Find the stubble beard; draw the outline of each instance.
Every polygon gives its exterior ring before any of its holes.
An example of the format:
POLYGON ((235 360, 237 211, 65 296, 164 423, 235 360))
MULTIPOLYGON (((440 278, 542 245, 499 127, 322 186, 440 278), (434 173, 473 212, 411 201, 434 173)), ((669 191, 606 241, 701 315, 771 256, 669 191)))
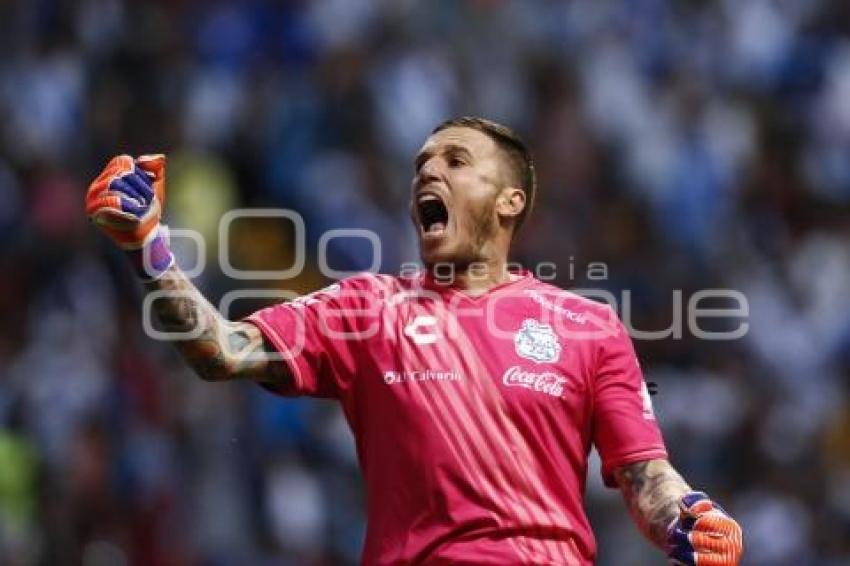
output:
POLYGON ((470 214, 469 227, 469 236, 454 249, 443 256, 432 261, 427 261, 423 253, 423 262, 429 270, 436 264, 451 264, 456 271, 465 271, 474 263, 483 263, 490 259, 492 243, 498 232, 498 223, 494 214, 495 208, 495 203, 491 203, 470 214))

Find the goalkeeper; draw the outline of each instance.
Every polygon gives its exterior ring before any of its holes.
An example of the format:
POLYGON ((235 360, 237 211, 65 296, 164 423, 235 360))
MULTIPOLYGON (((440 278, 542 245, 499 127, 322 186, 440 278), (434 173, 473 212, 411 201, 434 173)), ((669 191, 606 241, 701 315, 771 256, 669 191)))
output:
POLYGON ((410 210, 426 269, 412 277, 365 274, 343 280, 308 297, 264 309, 239 322, 225 321, 175 265, 160 218, 165 194, 164 156, 115 157, 89 187, 86 209, 93 222, 128 254, 148 291, 175 291, 152 303, 167 330, 197 335, 174 344, 204 380, 250 379, 283 396, 305 395, 338 399, 353 431, 367 489, 368 526, 362 561, 367 564, 594 564, 597 551, 583 502, 589 448, 595 444, 601 458, 604 483, 619 488, 640 530, 676 564, 734 566, 742 555, 742 532, 737 523, 704 493, 692 489, 670 464, 628 333, 610 308, 540 282, 528 272, 506 269, 510 243, 531 209, 537 187, 533 165, 524 143, 508 128, 480 118, 461 118, 438 125, 416 156, 410 210), (449 281, 437 276, 437 266, 449 264, 457 275, 449 281))

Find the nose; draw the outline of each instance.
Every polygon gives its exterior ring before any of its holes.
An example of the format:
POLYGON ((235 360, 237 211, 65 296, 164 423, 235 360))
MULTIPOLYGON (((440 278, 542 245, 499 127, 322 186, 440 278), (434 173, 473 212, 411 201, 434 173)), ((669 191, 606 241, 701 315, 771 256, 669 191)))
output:
POLYGON ((440 181, 441 177, 441 171, 438 157, 433 157, 422 165, 419 171, 417 184, 420 186, 426 185, 432 182, 440 181))

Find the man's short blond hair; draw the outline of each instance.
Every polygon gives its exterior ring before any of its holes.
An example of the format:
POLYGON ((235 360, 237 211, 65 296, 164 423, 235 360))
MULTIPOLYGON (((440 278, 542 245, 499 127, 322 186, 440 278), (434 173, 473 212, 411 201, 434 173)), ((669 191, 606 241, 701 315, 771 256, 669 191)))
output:
POLYGON ((525 207, 517 217, 514 233, 520 228, 531 212, 535 199, 537 188, 536 172, 531 154, 527 146, 515 132, 506 126, 480 117, 465 116, 444 121, 432 131, 432 135, 438 132, 451 127, 465 127, 479 131, 490 137, 502 151, 507 159, 508 168, 512 177, 512 182, 516 183, 518 188, 524 191, 526 199, 525 207))

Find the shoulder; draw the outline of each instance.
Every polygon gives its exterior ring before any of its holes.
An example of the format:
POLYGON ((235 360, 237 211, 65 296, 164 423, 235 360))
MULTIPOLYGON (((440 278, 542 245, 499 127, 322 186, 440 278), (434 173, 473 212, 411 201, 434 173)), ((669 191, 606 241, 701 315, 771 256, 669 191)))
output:
POLYGON ((340 280, 314 293, 315 296, 323 294, 344 302, 366 302, 386 300, 398 291, 403 286, 403 282, 397 277, 391 275, 366 272, 362 272, 340 280))
POLYGON ((397 278, 391 275, 368 272, 361 272, 338 281, 333 285, 337 285, 342 289, 366 289, 378 291, 392 287, 397 284, 397 278))
POLYGON ((544 310, 552 313, 564 323, 559 323, 559 327, 568 330, 571 336, 598 343, 620 337, 625 330, 616 312, 609 304, 594 300, 574 292, 562 289, 553 285, 536 280, 533 284, 525 288, 523 292, 528 298, 536 303, 544 310))
POLYGON ((567 314, 573 313, 580 316, 606 319, 617 318, 615 311, 606 303, 598 301, 535 279, 533 283, 524 289, 523 293, 546 309, 567 314))

